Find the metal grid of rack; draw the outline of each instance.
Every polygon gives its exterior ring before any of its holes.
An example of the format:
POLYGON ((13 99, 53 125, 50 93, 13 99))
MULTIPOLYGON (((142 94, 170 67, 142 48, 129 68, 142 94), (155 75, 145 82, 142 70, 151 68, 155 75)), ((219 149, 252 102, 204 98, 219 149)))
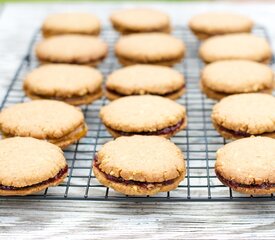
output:
MULTIPOLYGON (((173 34, 185 42, 187 50, 187 54, 182 62, 174 67, 185 75, 187 92, 177 102, 186 106, 188 118, 188 127, 171 139, 175 144, 181 148, 185 156, 187 167, 187 173, 185 179, 176 190, 166 193, 160 193, 154 196, 131 197, 123 195, 101 185, 94 176, 91 168, 93 159, 95 154, 101 147, 105 143, 113 139, 112 138, 100 121, 98 115, 100 108, 109 101, 103 98, 89 105, 81 106, 83 110, 89 130, 87 136, 82 139, 65 150, 65 154, 69 167, 69 173, 65 182, 56 187, 51 187, 42 192, 33 195, 22 197, 1 197, 0 199, 7 199, 24 198, 22 199, 81 200, 116 201, 133 201, 137 202, 154 201, 270 201, 275 200, 274 195, 258 196, 251 196, 239 194, 231 191, 231 189, 223 185, 216 177, 214 170, 215 156, 216 150, 225 144, 226 142, 213 128, 210 117, 212 107, 215 102, 202 94, 198 85, 200 72, 203 65, 198 56, 198 52, 199 42, 186 27, 175 27, 173 34)), ((27 54, 22 61, 11 82, 1 106, 1 109, 13 104, 30 100, 24 94, 22 90, 22 81, 27 73, 39 65, 34 54, 34 47, 37 42, 41 40, 41 36, 38 30, 34 35, 29 47, 27 54)), ((106 76, 115 70, 121 67, 115 58, 113 48, 114 44, 117 40, 118 36, 116 32, 109 28, 103 28, 101 36, 109 45, 109 55, 99 67, 102 73, 106 76)), ((257 35, 268 39, 268 36, 264 28, 257 26, 253 31, 257 35)))

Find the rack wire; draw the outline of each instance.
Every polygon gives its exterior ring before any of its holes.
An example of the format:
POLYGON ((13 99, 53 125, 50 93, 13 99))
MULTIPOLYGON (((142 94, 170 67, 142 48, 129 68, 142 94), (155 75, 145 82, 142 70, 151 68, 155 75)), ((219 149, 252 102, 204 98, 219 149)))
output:
MULTIPOLYGON (((171 139, 177 146, 181 148, 185 156, 187 168, 186 178, 181 183, 177 189, 167 193, 162 193, 152 196, 131 197, 123 195, 103 186, 96 180, 91 167, 94 156, 104 143, 112 140, 112 138, 100 121, 98 115, 100 108, 109 102, 104 98, 100 99, 92 104, 81 107, 84 113, 89 130, 86 137, 85 137, 65 150, 65 154, 69 167, 69 173, 67 178, 63 183, 58 186, 49 188, 42 192, 33 195, 21 197, 0 197, 0 199, 10 199, 21 198, 25 199, 70 200, 119 201, 132 201, 136 202, 155 201, 155 202, 162 201, 275 201, 274 195, 256 196, 245 195, 234 192, 229 188, 223 185, 217 178, 214 171, 215 156, 216 150, 225 144, 226 142, 214 129, 211 122, 210 116, 213 105, 216 102, 207 98, 200 90, 198 84, 201 70, 203 64, 198 56, 199 41, 193 35, 187 27, 175 27, 172 34, 186 42, 187 54, 182 62, 174 67, 185 75, 187 92, 177 102, 186 106, 188 118, 188 127, 171 139)), ((34 46, 42 39, 38 30, 31 41, 26 55, 23 59, 10 84, 2 103, 1 108, 21 102, 29 101, 22 90, 22 82, 27 73, 39 65, 34 54, 34 46)), ((110 28, 104 28, 102 32, 101 36, 109 45, 109 55, 99 67, 102 73, 106 76, 115 70, 121 67, 114 55, 114 51, 113 47, 118 38, 117 33, 110 28)), ((268 39, 267 31, 263 28, 258 26, 252 31, 257 35, 268 39)))

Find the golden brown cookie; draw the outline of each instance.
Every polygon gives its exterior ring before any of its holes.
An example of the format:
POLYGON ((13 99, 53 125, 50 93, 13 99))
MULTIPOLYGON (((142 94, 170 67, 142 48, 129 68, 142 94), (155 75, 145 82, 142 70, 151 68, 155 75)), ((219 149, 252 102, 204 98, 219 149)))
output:
POLYGON ((110 19, 114 28, 119 32, 123 34, 139 33, 146 32, 163 32, 170 33, 170 20, 168 15, 162 12, 157 10, 140 8, 136 8, 134 9, 128 9, 120 10, 115 12, 111 15, 110 19))
POLYGON ((163 33, 141 33, 139 34, 133 34, 121 37, 118 41, 115 46, 115 53, 119 60, 122 65, 131 65, 139 63, 146 64, 155 64, 160 65, 171 66, 181 61, 185 53, 185 46, 183 42, 179 39, 167 34, 163 33))
POLYGON ((264 64, 246 60, 226 60, 222 61, 219 61, 206 65, 202 71, 201 76, 201 80, 200 84, 203 91, 208 97, 218 100, 222 99, 224 97, 234 94, 243 93, 262 92, 271 94, 274 86, 274 76, 273 72, 271 68, 264 64))
POLYGON ((152 195, 161 192, 166 192, 175 189, 184 178, 186 171, 184 157, 180 149, 172 142, 164 138, 157 136, 139 136, 126 137, 121 137, 107 143, 102 148, 97 154, 94 160, 93 169, 95 175, 99 182, 108 187, 110 187, 121 193, 129 195, 152 195))
POLYGON ((132 96, 120 98, 101 108, 100 112, 100 116, 107 129, 113 137, 136 135, 154 135, 163 136, 168 138, 171 137, 181 130, 185 128, 187 124, 187 120, 185 107, 169 99, 159 96, 146 95, 142 96, 132 96))
POLYGON ((219 133, 225 138, 230 139, 236 139, 245 137, 249 137, 253 135, 258 136, 266 136, 270 137, 275 138, 275 97, 268 94, 256 93, 250 93, 248 94, 238 94, 230 96, 224 98, 218 103, 213 107, 212 115, 212 119, 214 126, 219 133))
POLYGON ((74 65, 68 64, 48 64, 39 67, 27 75, 24 84, 24 88, 26 95, 33 99, 51 99, 63 101, 73 105, 88 104, 96 100, 102 96, 102 89, 101 85, 103 80, 102 74, 97 70, 87 66, 74 65))
POLYGON ((221 60, 249 60, 263 63, 267 63, 271 60, 272 52, 270 46, 266 40, 260 37, 255 36, 251 34, 245 33, 239 34, 230 34, 222 36, 216 36, 208 39, 202 43, 199 49, 199 54, 202 59, 205 63, 209 63, 221 60))
POLYGON ((56 35, 71 34, 97 35, 100 33, 100 22, 98 18, 94 15, 89 13, 57 13, 55 14, 49 15, 45 20, 42 26, 42 32, 44 37, 48 37, 56 35))
POLYGON ((111 100, 126 96, 135 95, 146 95, 144 94, 158 95, 172 99, 177 99, 184 93, 185 89, 185 83, 183 75, 177 71, 168 67, 163 66, 149 65, 144 64, 142 65, 135 65, 126 67, 115 71, 110 75, 108 77, 106 83, 106 96, 111 100))
POLYGON ((252 138, 241 139, 225 145, 217 151, 217 160, 215 166, 216 174, 220 181, 234 190, 246 194, 270 194, 275 192, 275 140, 267 137, 250 137, 252 138))
POLYGON ((31 102, 16 104, 5 109, 0 114, 0 129, 5 137, 12 137, 16 136, 27 137, 29 136, 34 138, 46 140, 62 148, 64 148, 80 139, 87 134, 87 126, 85 122, 83 113, 75 107, 60 101, 50 100, 36 100, 31 102))
POLYGON ((192 31, 198 38, 198 39, 203 40, 216 35, 221 35, 233 33, 238 33, 251 32, 252 28, 254 24, 252 20, 248 17, 236 13, 226 12, 209 12, 205 13, 199 14, 191 18, 189 22, 189 26, 192 31))
POLYGON ((96 66, 106 57, 108 49, 107 44, 97 37, 81 35, 62 35, 60 36, 54 36, 41 41, 36 47, 36 55, 41 63, 59 63, 78 64, 92 66, 96 66))
POLYGON ((67 175, 68 167, 64 156, 62 150, 58 147, 48 142, 28 137, 15 137, 2 140, 0 140, 0 195, 26 195, 41 191, 51 186, 55 186, 62 182, 67 175))

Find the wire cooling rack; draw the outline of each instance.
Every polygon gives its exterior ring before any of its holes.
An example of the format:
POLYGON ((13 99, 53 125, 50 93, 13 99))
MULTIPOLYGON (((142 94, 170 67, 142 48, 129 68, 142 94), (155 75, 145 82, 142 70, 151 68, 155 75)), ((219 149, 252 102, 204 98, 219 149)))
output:
MULTIPOLYGON (((175 27, 173 34, 185 42, 187 50, 187 54, 184 60, 174 67, 185 75, 187 91, 177 102, 186 106, 188 118, 188 127, 171 139, 177 146, 181 148, 185 156, 187 168, 187 172, 185 180, 181 183, 177 189, 167 193, 162 193, 152 196, 133 197, 123 195, 101 185, 94 176, 91 168, 93 159, 96 152, 101 148, 103 144, 113 139, 112 138, 100 121, 98 116, 100 108, 109 101, 103 98, 89 105, 82 106, 89 129, 87 136, 82 139, 65 150, 65 154, 69 167, 69 173, 65 182, 56 187, 51 187, 42 192, 33 195, 22 197, 0 197, 4 199, 24 198, 22 199, 83 200, 116 201, 171 201, 266 201, 275 200, 274 195, 256 196, 244 195, 231 191, 231 189, 223 185, 217 178, 214 171, 215 156, 216 150, 225 144, 226 142, 213 128, 210 117, 212 107, 215 102, 202 94, 198 86, 200 71, 203 65, 198 56, 198 51, 199 43, 190 31, 185 27, 175 27)), ((5 97, 1 105, 1 109, 10 105, 30 100, 24 94, 22 90, 22 82, 26 74, 39 65, 34 54, 34 47, 37 42, 41 40, 40 32, 36 32, 30 44, 27 54, 21 63, 10 84, 5 97)), ((101 37, 110 45, 108 58, 98 67, 105 76, 121 67, 117 61, 114 55, 113 47, 118 38, 117 33, 109 28, 104 28, 102 32, 101 37)), ((253 31, 257 35, 268 39, 268 35, 263 27, 256 27, 253 31)))

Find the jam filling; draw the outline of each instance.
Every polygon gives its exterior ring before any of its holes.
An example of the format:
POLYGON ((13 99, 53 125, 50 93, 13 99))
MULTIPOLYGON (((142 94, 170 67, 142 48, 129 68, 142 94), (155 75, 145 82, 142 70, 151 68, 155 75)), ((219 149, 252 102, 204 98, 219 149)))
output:
POLYGON ((229 129, 226 128, 222 126, 218 126, 222 132, 223 131, 230 133, 230 134, 239 136, 244 137, 248 137, 252 136, 252 134, 245 132, 241 131, 237 131, 229 129))
POLYGON ((66 166, 66 167, 60 170, 57 174, 57 175, 49 179, 33 185, 22 187, 16 187, 10 186, 0 185, 0 190, 6 190, 4 191, 15 190, 25 190, 31 188, 38 187, 40 186, 49 184, 54 182, 62 178, 68 171, 68 166, 66 166))
POLYGON ((261 184, 245 184, 239 183, 233 180, 230 180, 226 179, 222 176, 216 170, 216 174, 217 176, 220 180, 222 182, 230 187, 235 188, 239 187, 246 188, 263 189, 267 189, 274 188, 275 187, 275 183, 269 183, 265 182, 261 184))
POLYGON ((94 161, 94 167, 102 173, 108 180, 113 182, 120 183, 127 185, 136 185, 140 187, 147 188, 151 188, 155 186, 160 185, 164 186, 169 185, 174 183, 176 179, 173 179, 161 182, 143 182, 132 180, 126 180, 121 177, 117 177, 107 174, 100 170, 99 165, 97 158, 97 156, 95 156, 94 161))

